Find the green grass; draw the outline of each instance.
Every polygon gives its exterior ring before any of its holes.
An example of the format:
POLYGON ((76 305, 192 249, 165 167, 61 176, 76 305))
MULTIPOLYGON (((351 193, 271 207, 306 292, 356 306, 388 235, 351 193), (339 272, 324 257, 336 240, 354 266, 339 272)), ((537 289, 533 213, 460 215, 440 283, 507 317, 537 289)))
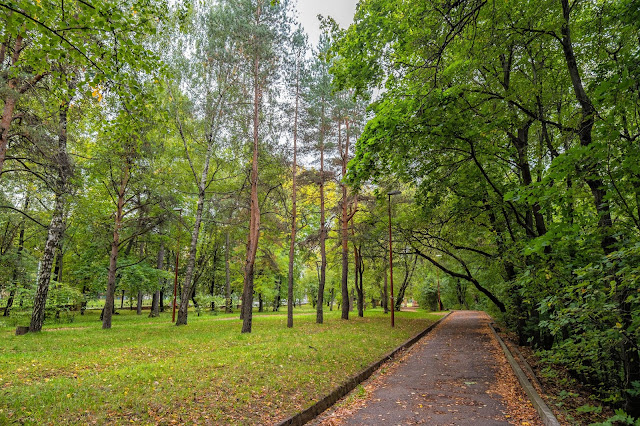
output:
POLYGON ((352 375, 440 317, 422 312, 397 312, 395 329, 389 328, 389 316, 377 310, 366 311, 364 318, 353 317, 348 321, 341 320, 338 311, 325 312, 325 324, 317 325, 312 310, 302 308, 294 319, 294 329, 286 329, 286 309, 279 314, 254 315, 252 334, 240 334, 241 323, 236 314, 189 316, 189 325, 181 327, 172 326, 170 311, 155 319, 124 310, 114 318, 112 330, 102 330, 97 311, 75 316, 72 323, 47 325, 42 333, 15 336, 13 327, 0 328, 0 423, 38 424, 133 423, 151 424, 176 422, 234 424, 273 423, 309 406, 352 375))

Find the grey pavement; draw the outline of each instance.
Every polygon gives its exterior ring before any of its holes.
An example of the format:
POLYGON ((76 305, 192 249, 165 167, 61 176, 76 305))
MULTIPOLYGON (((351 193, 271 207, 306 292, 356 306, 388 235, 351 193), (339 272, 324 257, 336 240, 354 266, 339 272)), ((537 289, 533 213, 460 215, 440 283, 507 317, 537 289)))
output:
POLYGON ((369 395, 363 407, 346 417, 338 417, 339 423, 345 425, 399 425, 416 424, 439 425, 509 425, 505 414, 507 410, 500 396, 493 391, 501 373, 495 359, 495 346, 488 328, 489 317, 484 312, 458 311, 453 313, 412 349, 408 356, 400 363, 395 371, 381 379, 382 383, 369 395))

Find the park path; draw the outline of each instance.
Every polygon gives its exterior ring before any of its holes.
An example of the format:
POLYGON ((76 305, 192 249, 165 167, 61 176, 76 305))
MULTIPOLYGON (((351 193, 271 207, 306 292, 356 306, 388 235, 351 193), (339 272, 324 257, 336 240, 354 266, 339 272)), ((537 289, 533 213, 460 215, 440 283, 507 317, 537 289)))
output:
POLYGON ((365 386, 367 393, 366 399, 348 404, 318 419, 316 424, 329 425, 398 425, 415 424, 438 425, 472 425, 476 426, 517 424, 534 426, 541 423, 533 407, 518 384, 505 358, 488 326, 490 319, 484 312, 464 311, 455 311, 418 343, 398 362, 390 367, 389 372, 381 375, 365 386))

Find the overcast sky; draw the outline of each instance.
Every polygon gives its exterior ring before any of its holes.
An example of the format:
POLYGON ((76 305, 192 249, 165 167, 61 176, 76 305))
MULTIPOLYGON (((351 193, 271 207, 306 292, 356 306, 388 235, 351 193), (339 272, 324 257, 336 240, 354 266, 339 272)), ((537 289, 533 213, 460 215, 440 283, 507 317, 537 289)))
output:
POLYGON ((298 0, 298 6, 299 18, 306 31, 309 36, 309 40, 313 45, 317 44, 320 35, 319 24, 317 17, 318 14, 333 17, 341 27, 346 28, 352 21, 356 6, 357 0, 298 0))

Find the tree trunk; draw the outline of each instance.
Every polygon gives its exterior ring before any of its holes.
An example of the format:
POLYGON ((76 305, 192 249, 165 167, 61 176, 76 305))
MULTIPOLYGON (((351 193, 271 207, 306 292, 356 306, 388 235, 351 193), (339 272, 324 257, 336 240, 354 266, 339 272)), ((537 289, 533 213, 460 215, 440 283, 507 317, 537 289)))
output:
POLYGON ((349 265, 348 258, 348 234, 347 189, 344 181, 344 177, 346 173, 346 164, 348 157, 349 133, 348 119, 346 122, 346 142, 344 148, 342 144, 341 131, 341 121, 338 122, 338 145, 341 157, 342 169, 342 176, 341 187, 342 191, 341 214, 341 234, 342 248, 341 252, 342 268, 341 285, 342 301, 343 299, 341 319, 349 320, 350 303, 349 302, 348 275, 348 269, 349 265))
POLYGON ((64 231, 64 225, 63 210, 65 202, 62 196, 56 196, 55 206, 53 216, 49 228, 47 239, 40 263, 40 272, 38 278, 38 287, 36 292, 29 331, 34 332, 41 331, 44 321, 46 301, 49 288, 50 281, 55 249, 64 231))
POLYGON ((389 311, 389 303, 388 284, 388 280, 387 265, 388 267, 386 256, 383 257, 384 269, 384 280, 383 289, 382 306, 385 314, 390 312, 389 311))
MULTIPOLYGON (((511 140, 516 148, 518 155, 516 162, 521 172, 522 180, 522 184, 526 187, 530 187, 533 182, 531 172, 531 168, 528 157, 528 147, 529 129, 533 121, 529 121, 521 128, 517 132, 517 136, 511 134, 511 140)), ((532 207, 532 211, 527 211, 527 231, 532 234, 535 224, 536 235, 528 235, 532 238, 542 236, 547 232, 544 218, 541 212, 541 208, 539 203, 535 202, 532 207)), ((545 246, 545 253, 551 253, 551 246, 545 246)))
POLYGON ((361 254, 361 249, 354 245, 354 258, 355 287, 357 298, 357 302, 358 314, 359 318, 364 316, 364 303, 365 299, 363 283, 364 262, 363 262, 361 254))
MULTIPOLYGON (((353 217, 353 214, 351 219, 352 229, 352 234, 354 238, 354 287, 356 291, 358 312, 359 318, 364 316, 365 300, 363 282, 364 263, 361 254, 361 246, 358 246, 355 241, 356 229, 353 217)), ((357 209, 358 200, 356 195, 354 202, 354 209, 357 209)))
MULTIPOLYGON (((118 192, 117 205, 111 249, 109 259, 109 264, 108 279, 105 303, 105 307, 102 322, 102 329, 110 329, 112 320, 113 309, 111 308, 114 304, 115 289, 116 285, 117 261, 119 248, 120 232, 122 227, 126 189, 130 175, 130 169, 131 165, 128 161, 125 166, 124 174, 121 180, 118 192)), ((123 298, 124 300, 124 291, 123 298)))
MULTIPOLYGON (((59 113, 59 123, 58 146, 55 160, 58 174, 55 184, 55 206, 48 232, 47 239, 41 260, 41 264, 34 304, 29 330, 32 332, 41 331, 44 322, 46 301, 48 293, 55 249, 59 244, 65 228, 64 217, 64 210, 67 202, 66 197, 69 191, 69 180, 72 175, 72 166, 67 151, 67 115, 72 95, 68 100, 61 105, 59 113)), ((68 86, 71 93, 75 89, 75 83, 73 79, 68 86)))
MULTIPOLYGON (((213 300, 213 298, 215 294, 215 266, 213 271, 212 276, 210 287, 210 295, 212 299, 210 306, 210 310, 211 312, 215 312, 216 306, 215 308, 215 303, 213 300)), ((215 264, 215 260, 214 261, 214 266, 215 264)), ((214 258, 215 259, 215 255, 214 258)))
POLYGON ((316 323, 323 324, 324 292, 326 277, 326 266, 327 262, 326 257, 326 237, 327 235, 325 217, 325 200, 324 187, 325 183, 324 168, 324 141, 325 131, 324 116, 325 112, 324 99, 322 101, 322 110, 321 108, 322 119, 320 131, 320 216, 320 251, 321 255, 320 276, 318 292, 317 308, 316 323))
POLYGON ((405 257, 404 261, 405 271, 403 281, 397 293, 397 297, 395 302, 396 310, 399 311, 401 307, 404 300, 404 296, 407 288, 410 282, 411 282, 411 278, 415 269, 417 261, 417 256, 414 256, 414 261, 411 267, 406 260, 406 255, 405 257))
MULTIPOLYGON (((2 172, 9 140, 11 123, 13 119, 13 115, 18 96, 17 89, 18 82, 16 77, 9 79, 6 90, 7 90, 6 98, 4 100, 4 107, 2 116, 0 122, 0 174, 2 172)), ((14 51, 11 65, 14 66, 18 60, 22 47, 23 35, 18 35, 15 40, 14 51)))
POLYGON ((191 299, 190 299, 193 303, 195 308, 197 309, 201 308, 200 307, 196 299, 195 298, 196 283, 194 283, 193 290, 193 291, 191 295, 191 299))
POLYGON ((329 303, 330 311, 333 311, 333 307, 335 299, 335 288, 332 288, 330 294, 330 299, 329 303))
MULTIPOLYGON (((259 66, 260 64, 258 53, 256 53, 253 62, 254 92, 253 125, 253 146, 252 167, 250 179, 251 184, 250 217, 249 230, 246 255, 246 260, 244 270, 244 283, 242 308, 243 312, 243 318, 242 333, 250 333, 252 329, 252 307, 254 280, 254 268, 259 238, 260 220, 260 211, 258 199, 258 153, 259 131, 259 117, 261 98, 261 92, 259 66)), ((258 2, 255 15, 257 23, 261 23, 261 2, 258 2)))
POLYGON ((287 312, 287 328, 293 328, 294 286, 294 260, 296 235, 297 205, 297 189, 296 185, 297 175, 297 131, 300 87, 299 82, 299 70, 296 68, 296 86, 295 105, 294 118, 293 141, 293 154, 292 177, 292 212, 290 240, 288 274, 287 312))
POLYGON ((143 295, 142 291, 140 289, 137 294, 137 304, 136 313, 137 315, 141 315, 142 313, 143 295))
POLYGON ((349 306, 349 310, 350 312, 354 310, 356 303, 356 298, 354 288, 351 288, 350 291, 349 306))
POLYGON ((231 296, 230 273, 230 238, 229 231, 227 228, 225 235, 225 313, 232 313, 232 300, 231 296))
POLYGON ((53 281, 60 282, 62 281, 62 277, 63 255, 64 257, 63 251, 62 242, 61 240, 56 248, 56 253, 54 265, 53 277, 53 281))
MULTIPOLYGON (((153 296, 151 309, 149 317, 159 317, 159 304, 161 296, 160 293, 160 288, 162 288, 164 278, 160 277, 158 284, 158 289, 154 292, 153 296)), ((164 242, 161 242, 160 245, 157 258, 157 266, 158 271, 162 271, 164 266, 164 242)))
POLYGON ((281 301, 281 295, 282 277, 280 276, 279 275, 278 280, 277 289, 273 304, 273 312, 278 312, 279 310, 280 305, 281 301))
MULTIPOLYGON (((13 304, 14 299, 16 291, 18 284, 18 278, 20 274, 21 276, 20 270, 22 267, 22 253, 24 249, 25 222, 24 218, 21 222, 20 229, 17 253, 16 260, 16 264, 13 271, 12 280, 12 286, 3 315, 5 317, 9 316, 10 310, 13 304)), ((26 214, 28 208, 29 202, 30 197, 28 191, 25 195, 23 210, 26 214)))
POLYGON ((193 273, 195 265, 195 261, 197 250, 197 245, 204 207, 206 192, 206 185, 210 161, 213 150, 213 144, 210 140, 205 161, 205 165, 203 169, 199 185, 199 190, 196 214, 193 232, 192 232, 190 248, 185 275, 185 279, 180 298, 180 303, 176 323, 177 326, 187 324, 188 310, 189 300, 193 297, 194 293, 192 283, 193 273))

